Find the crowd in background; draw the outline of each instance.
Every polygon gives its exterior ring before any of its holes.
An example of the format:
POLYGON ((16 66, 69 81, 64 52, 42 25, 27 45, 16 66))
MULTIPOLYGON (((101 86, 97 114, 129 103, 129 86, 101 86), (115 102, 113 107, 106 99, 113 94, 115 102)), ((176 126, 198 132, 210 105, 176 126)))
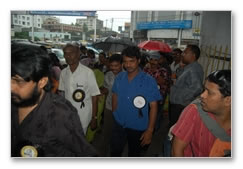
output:
MULTIPOLYGON (((218 137, 211 133, 199 114, 199 108, 206 112, 210 112, 209 116, 217 121, 218 127, 227 133, 225 137, 231 136, 231 70, 216 71, 209 75, 204 83, 204 75, 203 68, 197 61, 200 56, 200 48, 195 45, 188 45, 184 52, 177 48, 170 53, 155 51, 145 52, 134 46, 126 48, 119 54, 107 54, 101 51, 97 60, 94 51, 78 44, 68 44, 62 49, 68 66, 63 68, 54 53, 49 54, 41 53, 42 49, 16 49, 12 46, 11 84, 12 102, 12 156, 18 156, 39 153, 39 156, 88 156, 121 157, 126 143, 128 143, 128 157, 142 157, 151 143, 153 135, 159 129, 164 116, 168 114, 169 118, 168 135, 165 140, 161 140, 164 146, 162 156, 200 156, 204 157, 213 156, 225 156, 217 150, 215 154, 210 151, 218 137), (102 130, 104 134, 103 150, 99 152, 91 145, 96 133, 102 130), (48 90, 44 88, 50 83, 52 87, 48 90), (200 97, 200 104, 193 103, 200 97), (26 145, 32 145, 29 150, 26 145), (47 67, 45 72, 43 66, 47 67), (173 135, 173 139, 169 136, 173 135)), ((228 144, 227 151, 231 148, 228 144)))

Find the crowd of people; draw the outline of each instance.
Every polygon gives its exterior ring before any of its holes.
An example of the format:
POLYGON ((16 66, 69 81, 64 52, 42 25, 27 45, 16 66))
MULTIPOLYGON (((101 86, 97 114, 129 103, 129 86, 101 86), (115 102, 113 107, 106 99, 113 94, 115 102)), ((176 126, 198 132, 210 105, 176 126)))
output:
POLYGON ((153 135, 159 128, 166 110, 169 117, 168 135, 163 141, 163 156, 170 157, 215 157, 231 156, 231 70, 220 70, 210 73, 204 81, 204 74, 202 66, 198 62, 200 55, 200 48, 196 45, 188 45, 184 52, 177 48, 170 53, 155 51, 149 52, 149 59, 141 61, 143 52, 136 46, 129 46, 119 54, 114 54, 108 57, 104 52, 100 52, 98 62, 93 51, 73 43, 68 43, 63 49, 65 59, 68 66, 64 68, 59 64, 55 54, 49 54, 42 48, 18 48, 12 46, 11 53, 11 157, 121 157, 126 144, 128 145, 128 157, 143 157, 151 143, 153 135), (103 132, 102 149, 98 151, 92 144, 96 134, 99 130, 103 132))

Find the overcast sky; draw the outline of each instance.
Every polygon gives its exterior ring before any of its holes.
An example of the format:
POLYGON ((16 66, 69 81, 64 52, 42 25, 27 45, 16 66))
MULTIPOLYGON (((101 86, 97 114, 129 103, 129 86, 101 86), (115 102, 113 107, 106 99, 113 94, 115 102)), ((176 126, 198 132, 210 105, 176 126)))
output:
MULTIPOLYGON (((130 22, 131 15, 131 11, 97 11, 98 19, 99 19, 104 21, 103 25, 105 28, 106 24, 108 28, 111 28, 112 19, 113 17, 113 30, 118 31, 118 26, 123 26, 123 31, 124 29, 124 23, 126 22, 130 22)), ((66 16, 56 16, 61 19, 61 23, 65 23, 69 24, 74 23, 75 25, 77 17, 78 18, 84 18, 84 17, 66 16)))

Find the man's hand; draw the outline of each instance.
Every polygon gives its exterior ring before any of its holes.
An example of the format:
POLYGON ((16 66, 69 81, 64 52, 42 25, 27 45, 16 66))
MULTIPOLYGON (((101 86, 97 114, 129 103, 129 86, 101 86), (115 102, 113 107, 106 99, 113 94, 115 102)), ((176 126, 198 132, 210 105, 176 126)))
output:
POLYGON ((141 142, 141 144, 140 144, 142 147, 151 143, 152 137, 153 132, 150 130, 146 130, 142 135, 140 138, 141 142))
POLYGON ((90 124, 91 130, 95 130, 97 127, 97 119, 92 117, 90 124))

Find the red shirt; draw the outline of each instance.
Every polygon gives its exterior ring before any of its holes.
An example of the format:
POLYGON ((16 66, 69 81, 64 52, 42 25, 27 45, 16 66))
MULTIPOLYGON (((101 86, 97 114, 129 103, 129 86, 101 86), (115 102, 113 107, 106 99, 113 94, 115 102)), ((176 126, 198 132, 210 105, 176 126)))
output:
POLYGON ((150 71, 152 70, 148 68, 144 68, 144 72, 145 72, 152 76, 157 82, 158 84, 158 80, 159 76, 163 77, 164 81, 164 84, 159 84, 161 85, 157 84, 160 86, 160 90, 159 88, 161 94, 164 98, 164 100, 166 96, 170 89, 171 76, 170 78, 168 71, 164 68, 159 68, 155 71, 150 71))
MULTIPOLYGON (((172 133, 180 139, 184 141, 185 142, 189 143, 187 147, 185 148, 184 152, 184 156, 187 157, 192 157, 193 155, 194 153, 194 156, 199 157, 208 157, 211 149, 216 138, 207 128, 204 124, 200 117, 199 113, 195 105, 194 104, 190 104, 190 105, 186 107, 180 116, 179 120, 177 122, 172 130, 172 133), (191 146, 193 150, 193 154, 192 153, 191 146)), ((208 113, 211 118, 215 119, 214 115, 210 113, 208 113)), ((227 133, 231 133, 230 129, 227 133)))

